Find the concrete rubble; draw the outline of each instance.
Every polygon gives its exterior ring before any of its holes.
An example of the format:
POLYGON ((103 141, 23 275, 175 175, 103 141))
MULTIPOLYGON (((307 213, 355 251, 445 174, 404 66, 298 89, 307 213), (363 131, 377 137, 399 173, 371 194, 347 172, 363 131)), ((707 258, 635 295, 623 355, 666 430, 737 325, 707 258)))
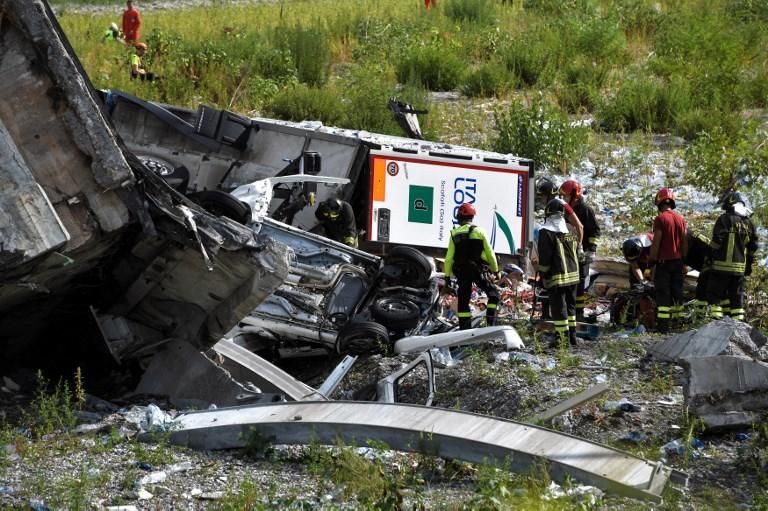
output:
POLYGON ((768 346, 766 337, 757 329, 746 323, 727 318, 711 322, 699 329, 684 333, 658 343, 649 350, 650 355, 657 360, 676 363, 684 368, 684 396, 686 405, 692 413, 701 418, 707 428, 713 430, 749 426, 759 421, 768 408, 768 346))

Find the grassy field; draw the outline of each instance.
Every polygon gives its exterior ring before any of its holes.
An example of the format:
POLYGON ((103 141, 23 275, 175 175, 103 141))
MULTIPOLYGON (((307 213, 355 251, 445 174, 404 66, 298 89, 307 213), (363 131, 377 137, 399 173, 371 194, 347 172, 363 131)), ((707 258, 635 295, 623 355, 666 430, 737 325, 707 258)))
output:
POLYGON ((100 41, 108 23, 119 20, 122 3, 110 14, 60 7, 60 22, 96 87, 123 90, 151 100, 191 107, 204 103, 252 115, 257 114, 291 120, 316 119, 331 125, 395 134, 401 133, 387 108, 387 99, 395 95, 432 113, 421 122, 428 139, 453 139, 458 126, 475 146, 529 156, 554 169, 565 170, 585 138, 567 127, 541 141, 541 128, 578 116, 590 115, 594 132, 624 133, 633 132, 671 133, 698 142, 690 155, 691 180, 715 193, 731 182, 742 179, 746 160, 752 173, 765 173, 768 154, 761 125, 744 117, 763 110, 768 100, 768 2, 748 0, 514 0, 441 0, 437 9, 425 10, 420 0, 288 0, 261 4, 232 4, 222 0, 206 7, 143 11, 142 39, 150 45, 146 65, 162 79, 152 84, 129 80, 129 51, 119 44, 100 41), (448 119, 443 105, 429 105, 428 91, 460 91, 468 102, 468 110, 448 119), (495 116, 474 115, 475 105, 493 101, 495 116), (715 154, 724 144, 735 149, 721 162, 715 154), (520 120, 538 129, 520 130, 520 120))

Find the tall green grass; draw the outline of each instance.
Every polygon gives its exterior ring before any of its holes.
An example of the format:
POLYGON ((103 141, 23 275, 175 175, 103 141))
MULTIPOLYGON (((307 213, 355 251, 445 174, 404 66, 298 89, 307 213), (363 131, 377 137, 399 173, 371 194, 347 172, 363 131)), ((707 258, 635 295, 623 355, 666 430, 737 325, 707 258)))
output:
POLYGON ((278 3, 235 5, 221 2, 211 6, 169 11, 144 11, 143 36, 150 46, 147 58, 150 69, 163 78, 153 84, 128 80, 128 50, 120 45, 99 41, 105 27, 118 19, 123 6, 116 6, 112 14, 77 13, 75 9, 65 9, 60 21, 96 87, 122 89, 148 99, 192 107, 202 102, 247 113, 267 112, 292 118, 309 113, 362 129, 392 129, 385 106, 373 107, 403 85, 430 90, 457 90, 471 96, 492 96, 508 100, 522 88, 555 99, 564 112, 595 115, 596 125, 607 131, 673 132, 691 139, 718 124, 733 130, 732 112, 768 106, 768 32, 764 29, 768 14, 765 3, 746 0, 523 0, 512 2, 496 0, 447 0, 428 12, 415 0, 285 0, 278 3))

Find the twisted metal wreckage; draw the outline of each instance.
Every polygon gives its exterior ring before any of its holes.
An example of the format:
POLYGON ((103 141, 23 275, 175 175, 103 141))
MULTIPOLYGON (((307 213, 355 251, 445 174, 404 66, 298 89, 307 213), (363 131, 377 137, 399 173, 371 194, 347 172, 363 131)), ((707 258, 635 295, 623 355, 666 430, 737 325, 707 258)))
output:
POLYGON ((597 444, 528 424, 449 410, 393 403, 398 379, 413 367, 424 364, 431 373, 430 348, 504 338, 509 349, 523 344, 511 326, 456 332, 432 315, 436 290, 424 257, 403 247, 383 259, 348 248, 259 214, 274 192, 279 204, 272 214, 310 229, 311 216, 302 207, 313 194, 330 196, 345 179, 357 180, 366 144, 277 122, 251 120, 202 107, 195 113, 149 103, 124 95, 95 92, 45 0, 0 0, 0 108, 0 345, 5 363, 23 363, 49 349, 48 355, 93 356, 93 347, 82 341, 85 330, 95 330, 116 362, 139 365, 145 373, 137 391, 163 390, 179 399, 239 406, 180 415, 173 436, 177 442, 208 449, 238 447, 250 427, 279 442, 333 441, 363 437, 379 439, 398 449, 419 451, 476 462, 512 456, 514 469, 523 470, 543 457, 556 481, 569 477, 626 495, 658 501, 671 469, 597 444), (306 349, 290 339, 309 341, 322 350, 368 354, 385 342, 396 353, 421 353, 410 366, 379 383, 380 403, 328 401, 327 397, 352 363, 348 356, 319 390, 299 382, 254 353, 268 343, 283 356, 295 355, 306 349), (260 178, 297 173, 304 176, 280 191, 280 179, 265 184, 266 195, 242 192, 250 204, 216 192, 224 180, 249 169, 260 178), (330 165, 336 180, 303 171, 315 165, 310 147, 332 160, 339 156, 347 165, 330 165), (222 173, 200 171, 204 166, 224 165, 222 173), (302 154, 287 166, 281 161, 286 154, 302 154), (238 380, 255 382, 262 390, 241 384, 238 380), (329 298, 338 309, 322 308, 329 298))

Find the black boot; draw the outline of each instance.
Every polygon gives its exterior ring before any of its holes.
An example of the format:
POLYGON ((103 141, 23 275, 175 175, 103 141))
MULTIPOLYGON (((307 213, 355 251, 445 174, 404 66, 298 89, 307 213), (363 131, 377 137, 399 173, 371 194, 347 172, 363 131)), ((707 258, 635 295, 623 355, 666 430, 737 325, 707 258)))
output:
POLYGON ((471 323, 471 317, 460 317, 459 320, 459 329, 462 330, 467 330, 472 328, 471 323))
POLYGON ((569 341, 572 346, 578 346, 579 342, 576 336, 576 329, 574 328, 570 328, 569 326, 569 332, 568 330, 569 337, 569 341))

